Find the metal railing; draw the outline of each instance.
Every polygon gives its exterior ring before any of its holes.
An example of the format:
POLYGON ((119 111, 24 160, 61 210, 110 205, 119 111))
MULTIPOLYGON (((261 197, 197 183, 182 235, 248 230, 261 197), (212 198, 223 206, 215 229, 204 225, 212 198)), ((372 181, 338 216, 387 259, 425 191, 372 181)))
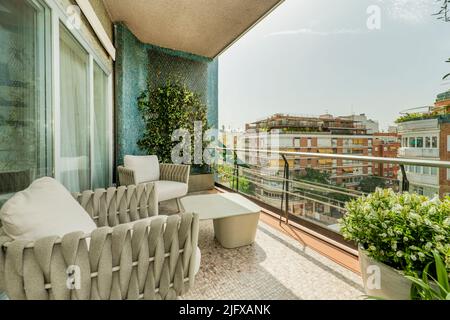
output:
MULTIPOLYGON (((442 168, 450 168, 450 161, 399 158, 390 158, 367 156, 361 156, 342 154, 334 154, 305 152, 285 151, 265 149, 237 148, 216 147, 215 149, 222 153, 225 160, 230 153, 232 153, 232 163, 233 167, 232 180, 232 188, 239 192, 240 168, 248 166, 238 157, 238 153, 251 154, 252 158, 259 154, 274 155, 278 155, 283 161, 284 165, 282 166, 283 176, 265 176, 263 180, 267 180, 276 181, 282 185, 282 189, 270 186, 268 190, 281 193, 281 204, 280 209, 283 213, 285 222, 289 224, 289 207, 290 197, 299 195, 292 192, 292 188, 306 182, 291 180, 290 175, 291 168, 287 158, 291 156, 295 156, 300 159, 305 158, 309 159, 314 158, 320 158, 338 160, 346 160, 358 162, 369 162, 382 164, 386 163, 396 165, 399 167, 401 173, 400 188, 401 192, 409 191, 410 185, 405 167, 407 165, 442 168)), ((365 194, 357 190, 352 190, 345 188, 341 188, 337 186, 325 185, 308 181, 308 189, 345 194, 357 197, 365 194)), ((311 201, 315 201, 322 204, 326 203, 323 199, 313 198, 306 191, 301 198, 311 201)), ((328 205, 337 209, 343 208, 335 204, 329 199, 328 205)), ((256 171, 249 168, 244 168, 248 172, 256 171)), ((255 181, 250 181, 256 185, 262 183, 255 181)), ((282 217, 280 214, 280 225, 282 221, 282 217)), ((380 179, 385 179, 381 176, 380 179)))

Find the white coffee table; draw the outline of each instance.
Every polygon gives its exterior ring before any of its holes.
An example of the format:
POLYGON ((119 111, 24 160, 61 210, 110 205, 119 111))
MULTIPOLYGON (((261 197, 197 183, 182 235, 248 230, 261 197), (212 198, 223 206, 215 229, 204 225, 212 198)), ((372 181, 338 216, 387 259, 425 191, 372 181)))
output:
POLYGON ((226 248, 234 248, 249 245, 253 243, 255 239, 257 226, 259 219, 261 208, 254 203, 239 194, 231 193, 222 193, 216 194, 188 196, 181 199, 181 205, 186 212, 198 213, 200 220, 213 220, 215 236, 222 246, 226 248))

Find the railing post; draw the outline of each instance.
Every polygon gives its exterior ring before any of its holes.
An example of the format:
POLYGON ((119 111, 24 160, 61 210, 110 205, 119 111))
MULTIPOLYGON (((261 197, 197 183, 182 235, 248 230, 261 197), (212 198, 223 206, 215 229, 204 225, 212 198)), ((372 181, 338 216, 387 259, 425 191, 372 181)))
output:
POLYGON ((403 164, 401 164, 400 167, 402 174, 402 180, 401 191, 404 192, 409 192, 409 180, 408 182, 406 171, 403 164))
MULTIPOLYGON (((282 157, 284 162, 283 183, 283 191, 281 203, 281 208, 282 212, 284 208, 285 214, 286 224, 288 224, 289 220, 289 164, 284 154, 282 154, 282 157), (284 207, 283 209, 283 205, 284 203, 284 207)), ((281 224, 281 215, 279 220, 280 226, 281 224)))
POLYGON ((234 151, 234 162, 233 179, 233 187, 234 185, 234 180, 236 177, 236 187, 235 192, 236 190, 239 194, 239 167, 237 153, 235 149, 234 151))

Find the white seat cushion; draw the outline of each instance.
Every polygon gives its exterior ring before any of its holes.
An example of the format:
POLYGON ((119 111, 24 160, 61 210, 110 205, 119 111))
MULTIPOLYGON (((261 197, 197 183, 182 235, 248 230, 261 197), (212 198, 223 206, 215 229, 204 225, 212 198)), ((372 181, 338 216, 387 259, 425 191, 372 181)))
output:
POLYGON ((146 182, 157 181, 160 177, 160 173, 159 162, 157 156, 153 155, 149 156, 136 156, 126 155, 124 158, 124 164, 125 168, 132 169, 135 174, 135 183, 138 184, 146 182))
POLYGON ((14 239, 27 240, 35 240, 49 236, 57 236, 61 237, 69 233, 77 231, 81 231, 87 234, 91 233, 96 227, 96 225, 89 215, 73 197, 65 187, 53 178, 45 177, 34 181, 27 189, 17 193, 4 204, 0 211, 0 218, 2 222, 4 232, 10 237, 14 239))
POLYGON ((188 190, 188 185, 185 183, 171 181, 161 180, 159 181, 155 181, 156 188, 158 196, 158 202, 164 201, 181 197, 186 195, 188 190))

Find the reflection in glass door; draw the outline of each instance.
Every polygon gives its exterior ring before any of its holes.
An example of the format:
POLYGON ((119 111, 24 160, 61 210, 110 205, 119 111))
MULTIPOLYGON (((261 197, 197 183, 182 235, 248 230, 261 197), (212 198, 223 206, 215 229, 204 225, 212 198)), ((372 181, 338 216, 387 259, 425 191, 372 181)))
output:
POLYGON ((21 0, 0 0, 0 132, 0 206, 11 194, 27 187, 35 178, 52 174, 51 151, 51 106, 48 93, 50 78, 50 50, 46 42, 49 38, 50 26, 50 10, 41 1, 21 0))

